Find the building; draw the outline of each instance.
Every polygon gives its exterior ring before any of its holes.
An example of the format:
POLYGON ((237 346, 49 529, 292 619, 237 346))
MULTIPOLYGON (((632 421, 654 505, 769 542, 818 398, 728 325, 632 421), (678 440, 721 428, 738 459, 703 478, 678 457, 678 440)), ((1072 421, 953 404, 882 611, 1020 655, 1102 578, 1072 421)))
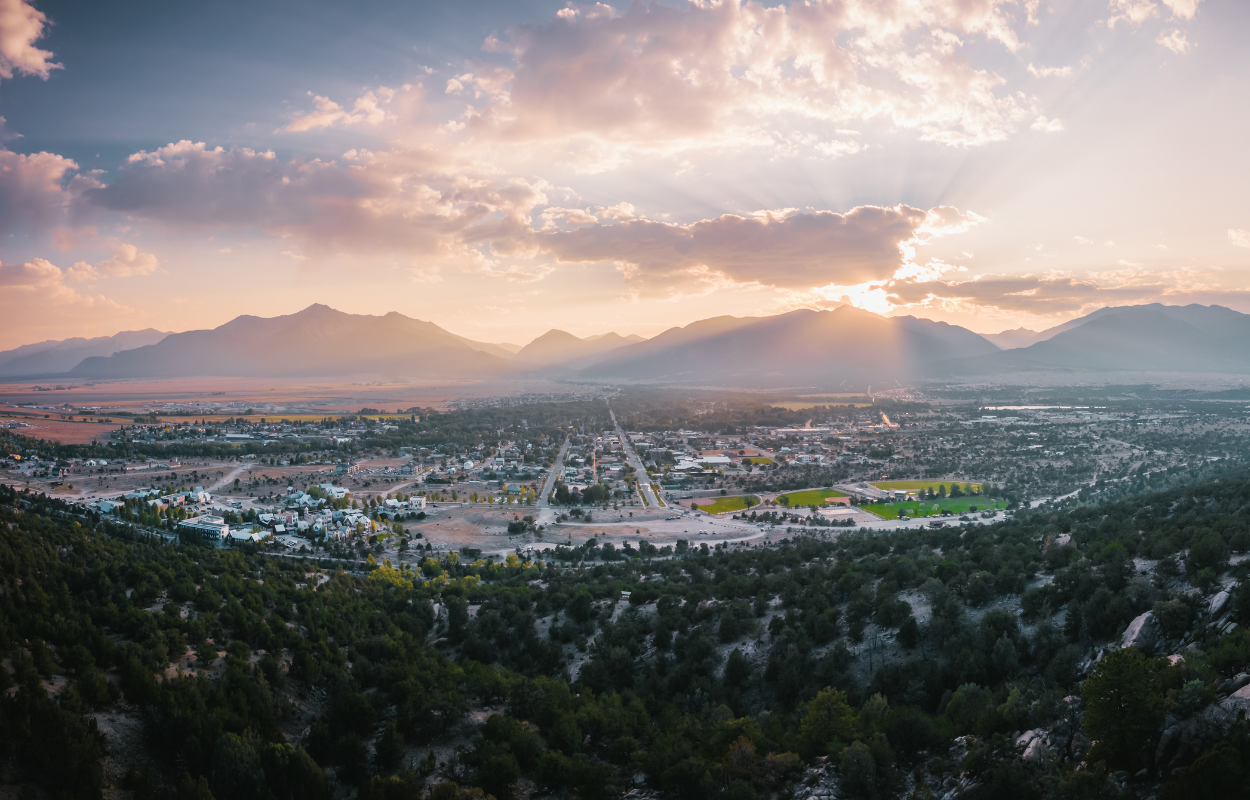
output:
POLYGON ((214 516, 202 516, 181 521, 178 526, 180 530, 185 530, 200 537, 202 544, 209 547, 220 547, 230 534, 230 527, 222 518, 214 516))
POLYGON ((357 473, 363 468, 358 464, 352 464, 344 462, 335 463, 334 475, 348 475, 357 473))

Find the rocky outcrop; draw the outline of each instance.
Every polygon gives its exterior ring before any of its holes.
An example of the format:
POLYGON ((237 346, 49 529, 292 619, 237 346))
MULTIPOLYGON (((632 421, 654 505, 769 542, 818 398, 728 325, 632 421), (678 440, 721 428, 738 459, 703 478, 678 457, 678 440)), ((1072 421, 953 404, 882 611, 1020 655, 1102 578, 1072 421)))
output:
POLYGON ((1134 647, 1147 652, 1160 636, 1160 627, 1154 618, 1153 612, 1148 611, 1133 620, 1124 632, 1121 643, 1121 648, 1134 647))
POLYGON ((1233 682, 1243 682, 1242 686, 1229 696, 1187 719, 1178 721, 1170 715, 1165 722, 1165 729, 1156 748, 1155 764, 1166 771, 1176 765, 1183 765, 1226 736, 1231 726, 1238 721, 1250 717, 1250 676, 1242 672, 1233 682))

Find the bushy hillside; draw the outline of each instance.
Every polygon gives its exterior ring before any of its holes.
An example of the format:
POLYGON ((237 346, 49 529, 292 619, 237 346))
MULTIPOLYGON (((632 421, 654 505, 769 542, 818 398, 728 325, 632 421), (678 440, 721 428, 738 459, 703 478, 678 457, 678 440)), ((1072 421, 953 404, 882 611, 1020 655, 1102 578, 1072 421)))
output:
POLYGON ((1018 512, 1016 520, 983 527, 805 536, 767 548, 624 551, 585 545, 542 564, 445 559, 351 575, 334 566, 249 552, 176 548, 145 541, 117 522, 73 515, 56 501, 8 492, 0 498, 1 782, 63 798, 129 791, 139 797, 372 798, 569 795, 595 800, 625 794, 685 798, 952 797, 1242 796, 1250 776, 1250 740, 1240 719, 1249 708, 1250 592, 1242 589, 1250 532, 1250 473, 1228 472, 1203 477, 1159 474, 1096 504, 1018 512), (1126 630, 1137 646, 1118 649, 1126 630))

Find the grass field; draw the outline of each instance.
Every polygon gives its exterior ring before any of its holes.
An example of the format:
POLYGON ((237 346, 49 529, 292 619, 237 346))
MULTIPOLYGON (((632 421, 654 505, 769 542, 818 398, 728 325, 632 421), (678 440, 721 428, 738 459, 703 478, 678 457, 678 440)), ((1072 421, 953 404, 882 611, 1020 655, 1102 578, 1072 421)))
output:
POLYGON ((986 497, 939 498, 930 502, 905 502, 886 504, 874 504, 860 506, 865 510, 869 511, 884 519, 898 519, 901 512, 913 518, 939 515, 944 510, 948 510, 957 515, 971 513, 971 508, 975 506, 977 513, 991 509, 1004 509, 1008 504, 1004 501, 997 501, 986 497))
POLYGON ((752 496, 717 497, 714 502, 705 505, 696 501, 700 510, 713 514, 718 514, 743 510, 748 508, 747 497, 750 497, 752 501, 751 506, 759 506, 759 498, 752 496))
POLYGON ((778 503, 782 497, 787 498, 789 507, 808 507, 814 504, 820 507, 827 506, 826 498, 844 496, 844 493, 834 489, 812 489, 778 496, 778 503))
POLYGON ((945 481, 913 480, 911 481, 888 481, 872 482, 868 485, 885 490, 892 489, 908 491, 919 491, 931 488, 936 492, 940 486, 946 486, 948 493, 952 485, 959 484, 965 492, 981 490, 982 484, 971 482, 945 481))
POLYGON ((771 458, 765 457, 746 457, 742 459, 742 463, 746 464, 765 465, 771 465, 775 462, 771 458))

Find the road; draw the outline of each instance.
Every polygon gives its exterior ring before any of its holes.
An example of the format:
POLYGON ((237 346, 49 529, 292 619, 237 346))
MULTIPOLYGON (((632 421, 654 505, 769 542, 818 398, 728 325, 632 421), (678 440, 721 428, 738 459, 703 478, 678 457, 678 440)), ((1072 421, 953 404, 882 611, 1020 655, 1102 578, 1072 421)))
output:
POLYGON ((615 414, 609 406, 609 410, 615 430, 619 438, 628 463, 634 469, 634 473, 638 483, 639 491, 643 496, 644 502, 651 507, 656 508, 660 507, 657 495, 650 481, 645 468, 640 458, 637 454, 629 438, 617 421, 615 414))
POLYGON ((558 453, 553 466, 549 473, 543 487, 538 503, 539 507, 550 507, 549 498, 554 488, 556 480, 563 468, 563 461, 569 447, 570 442, 570 438, 567 436, 558 453))

